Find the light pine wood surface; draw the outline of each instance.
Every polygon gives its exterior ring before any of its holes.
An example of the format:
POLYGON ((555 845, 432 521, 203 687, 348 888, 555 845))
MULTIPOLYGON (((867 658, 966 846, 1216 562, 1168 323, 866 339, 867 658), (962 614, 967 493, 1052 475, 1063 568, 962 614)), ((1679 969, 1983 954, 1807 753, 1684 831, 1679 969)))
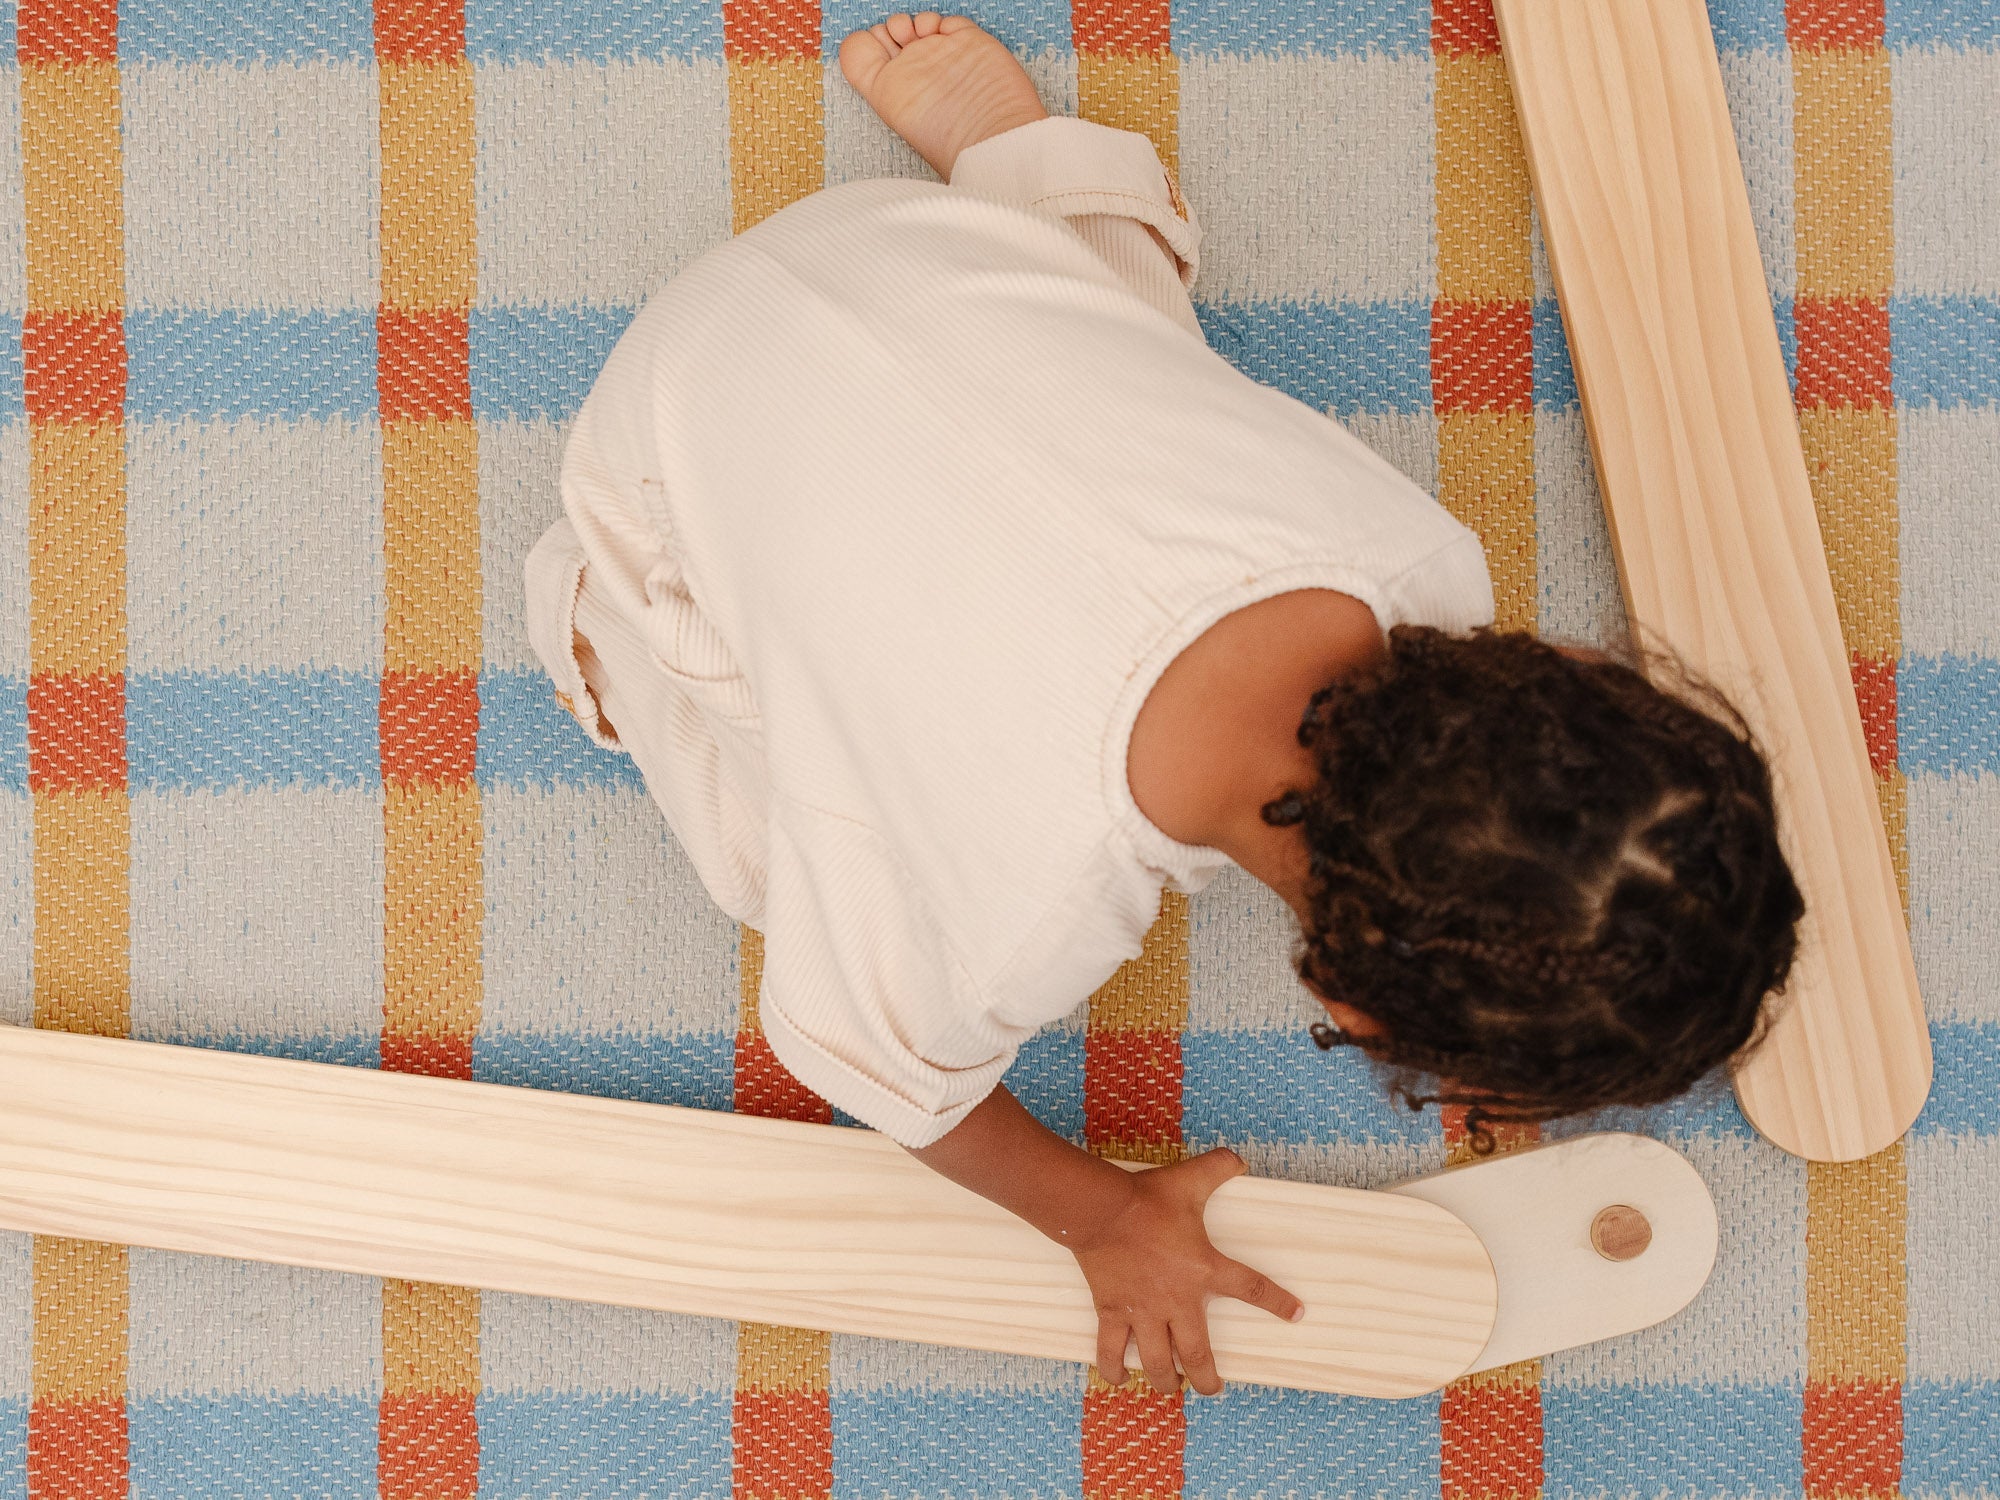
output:
POLYGON ((1687 1306, 1704 1286, 1713 1268, 1719 1241, 1718 1217, 1712 1197, 1694 1166, 1667 1144, 1630 1133, 1595 1133, 1500 1156, 1405 1183, 1386 1191, 1446 1207, 1478 1234, 1494 1263, 1499 1291, 1497 1319, 1485 1347, 1470 1366, 1477 1372, 1658 1324, 1687 1306), (1591 1242, 1591 1225, 1603 1208, 1623 1205, 1643 1215, 1652 1235, 1644 1250, 1623 1261, 1608 1259, 1591 1242))
MULTIPOLYGON (((1086 1281, 1071 1254, 1011 1214, 936 1174, 877 1132, 0 1026, 0 1228, 1091 1362, 1097 1322, 1086 1281)), ((1271 1275, 1308 1305, 1297 1326, 1230 1298, 1208 1306, 1217 1369, 1223 1379, 1390 1398, 1422 1394, 1460 1375, 1486 1344, 1496 1316, 1495 1274, 1479 1238, 1447 1210, 1413 1198, 1244 1176, 1213 1194, 1206 1221, 1216 1247, 1271 1275)))
MULTIPOLYGON (((1095 1313, 1074 1258, 1021 1221, 930 1171, 879 1133, 0 1026, 0 1228, 1077 1360, 1094 1357, 1095 1313)), ((1696 1171, 1670 1147, 1638 1136, 1599 1133, 1369 1192, 1243 1176, 1212 1196, 1205 1223, 1218 1248, 1269 1273, 1307 1302, 1307 1319, 1291 1326, 1229 1298, 1208 1305, 1223 1379, 1392 1398, 1423 1393, 1461 1374, 1636 1330, 1675 1314, 1700 1290, 1716 1253, 1716 1211, 1696 1171), (1609 1263, 1590 1249, 1589 1225, 1612 1202, 1646 1214, 1653 1242, 1631 1262, 1609 1263)))
POLYGON ((1772 1142, 1810 1160, 1852 1160, 1886 1148, 1909 1128, 1928 1094, 1932 1060, 1921 995, 1711 31, 1702 0, 1496 0, 1496 15, 1626 602, 1634 627, 1666 641, 1741 708, 1773 762, 1783 846, 1808 905, 1798 957, 1768 1042, 1738 1069, 1735 1089, 1747 1117, 1772 1142))

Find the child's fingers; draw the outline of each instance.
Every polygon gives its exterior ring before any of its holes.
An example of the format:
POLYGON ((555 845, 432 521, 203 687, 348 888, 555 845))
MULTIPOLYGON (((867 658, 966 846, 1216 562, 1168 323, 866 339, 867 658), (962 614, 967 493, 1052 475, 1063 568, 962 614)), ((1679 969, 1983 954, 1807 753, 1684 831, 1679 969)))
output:
POLYGON ((1111 1385, 1123 1385, 1127 1377, 1125 1358, 1130 1332, 1129 1322, 1123 1319, 1101 1317, 1098 1332, 1096 1364, 1100 1375, 1111 1385))
POLYGON ((1173 1346, 1181 1368, 1196 1391, 1205 1396, 1219 1395, 1222 1389, 1222 1382, 1216 1369, 1204 1313, 1196 1307, 1175 1320, 1171 1330, 1173 1346))
POLYGON ((1298 1298, 1252 1268, 1237 1261, 1227 1261, 1225 1272, 1216 1285, 1216 1291, 1259 1307, 1286 1321, 1298 1321, 1303 1315, 1304 1305, 1298 1298))
POLYGON ((1167 1323, 1154 1322, 1135 1327, 1142 1365, 1148 1381, 1161 1394, 1174 1394, 1180 1387, 1179 1373, 1173 1360, 1173 1347, 1167 1323))

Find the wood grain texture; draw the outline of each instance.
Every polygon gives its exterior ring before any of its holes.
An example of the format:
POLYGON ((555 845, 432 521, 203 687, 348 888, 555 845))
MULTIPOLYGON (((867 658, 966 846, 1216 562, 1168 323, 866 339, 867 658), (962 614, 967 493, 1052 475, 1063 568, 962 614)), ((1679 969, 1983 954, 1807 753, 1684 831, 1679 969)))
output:
POLYGON ((1717 58, 1703 0, 1497 0, 1496 13, 1629 616, 1636 630, 1667 642, 1741 707, 1773 764, 1783 846, 1808 904, 1799 954, 1768 1041, 1737 1070, 1736 1093, 1748 1118, 1777 1145, 1812 1160, 1853 1160, 1881 1150, 1904 1134, 1928 1096, 1932 1061, 1921 996, 1717 58))
MULTIPOLYGON (((1071 1255, 1018 1218, 938 1175, 876 1132, 0 1026, 0 1228, 1091 1362, 1097 1321, 1086 1282, 1071 1255)), ((1478 1237, 1449 1211, 1413 1198, 1244 1176, 1215 1192, 1206 1219, 1216 1247, 1270 1274, 1308 1304, 1296 1326, 1229 1298, 1208 1307, 1217 1367, 1223 1379, 1383 1397, 1420 1395, 1460 1375, 1488 1341, 1497 1309, 1493 1269, 1478 1237)))

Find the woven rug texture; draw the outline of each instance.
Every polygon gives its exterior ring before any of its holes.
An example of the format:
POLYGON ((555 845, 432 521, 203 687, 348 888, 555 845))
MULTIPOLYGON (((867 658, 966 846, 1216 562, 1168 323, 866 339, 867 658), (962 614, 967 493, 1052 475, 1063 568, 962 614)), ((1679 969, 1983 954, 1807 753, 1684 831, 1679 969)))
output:
MULTIPOLYGON (((563 432, 633 309, 690 258, 823 184, 925 170, 839 77, 837 41, 883 13, 841 0, 25 0, 0 18, 0 1021, 822 1121, 837 1117, 778 1068, 756 1022, 760 940, 717 912, 625 759, 596 751, 557 706, 522 625, 521 562, 554 516, 563 432)), ((1938 1060, 1934 1098, 1906 1140, 1867 1162, 1810 1167, 1758 1139, 1723 1090, 1613 1123, 1668 1139, 1703 1172, 1723 1218, 1720 1262, 1700 1299, 1669 1324, 1389 1404, 1236 1385, 1221 1401, 1102 1386, 1077 1365, 0 1233, 0 1500, 551 1497, 1146 1497, 1992 1497, 2000 1494, 2000 134, 2000 5, 1993 0, 1713 0, 1711 14, 1938 1060)), ((1603 642, 1626 622, 1488 0, 996 0, 973 13, 1024 58, 1054 108, 1149 133, 1207 229, 1198 311, 1210 342, 1245 371, 1346 422, 1481 534, 1503 626, 1603 642)), ((1169 894, 1144 955, 1024 1050, 1008 1083, 1053 1128, 1096 1151, 1161 1161, 1227 1143, 1265 1174, 1369 1186, 1436 1169, 1464 1153, 1462 1123, 1393 1109, 1357 1058, 1311 1045, 1283 904, 1233 868, 1193 901, 1169 894)))

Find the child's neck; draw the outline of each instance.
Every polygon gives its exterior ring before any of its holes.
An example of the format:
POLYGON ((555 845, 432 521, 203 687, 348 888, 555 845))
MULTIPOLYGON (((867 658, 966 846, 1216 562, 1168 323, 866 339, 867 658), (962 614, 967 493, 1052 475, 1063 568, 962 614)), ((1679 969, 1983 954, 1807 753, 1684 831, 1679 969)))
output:
POLYGON ((1336 591, 1315 588, 1276 595, 1223 617, 1171 662, 1142 706, 1128 751, 1128 777, 1135 799, 1146 816, 1173 839, 1218 849, 1297 906, 1302 899, 1307 861, 1300 828, 1268 826, 1260 817, 1263 804, 1290 789, 1305 789, 1317 778, 1317 758, 1297 742, 1297 727, 1314 692, 1387 649, 1372 612, 1364 602, 1336 591))

